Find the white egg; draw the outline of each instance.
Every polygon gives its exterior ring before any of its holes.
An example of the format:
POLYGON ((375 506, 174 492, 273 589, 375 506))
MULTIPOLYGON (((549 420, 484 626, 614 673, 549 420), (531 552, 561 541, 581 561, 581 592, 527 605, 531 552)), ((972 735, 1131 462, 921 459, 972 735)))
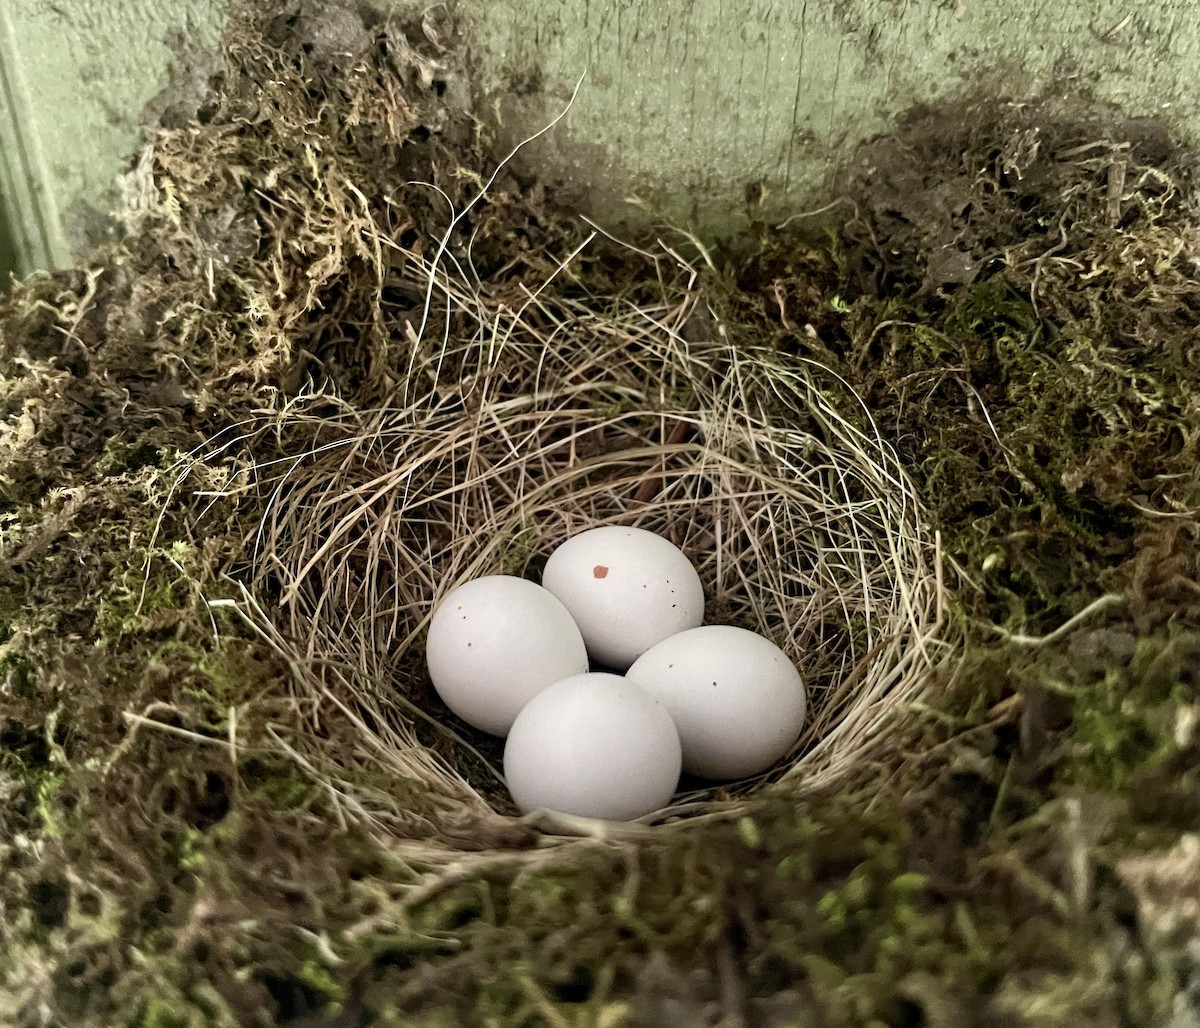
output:
POLYGON ((631 820, 664 807, 672 797, 681 772, 681 753, 678 735, 666 707, 638 685, 616 674, 591 673, 567 677, 537 694, 519 714, 508 737, 504 754, 504 769, 508 788, 518 807, 526 813, 543 808, 574 815, 614 820, 631 820))
POLYGON ((806 692, 800 674, 782 650, 765 637, 738 627, 713 625, 695 628, 672 636, 648 650, 629 669, 627 675, 664 703, 671 714, 680 736, 685 771, 712 780, 730 780, 753 775, 770 767, 794 745, 802 730, 806 713, 806 692))
POLYGON ((667 539, 642 529, 619 526, 607 526, 586 531, 567 540, 550 555, 543 574, 542 585, 563 602, 579 626, 593 663, 621 672, 650 647, 671 635, 702 624, 705 598, 699 576, 687 557, 667 539))
POLYGON ((541 690, 564 677, 586 671, 588 664, 584 641, 568 610, 551 593, 534 583, 516 577, 499 575, 474 579, 449 592, 432 616, 426 647, 427 663, 432 683, 445 704, 468 724, 494 735, 505 735, 522 708, 541 690))

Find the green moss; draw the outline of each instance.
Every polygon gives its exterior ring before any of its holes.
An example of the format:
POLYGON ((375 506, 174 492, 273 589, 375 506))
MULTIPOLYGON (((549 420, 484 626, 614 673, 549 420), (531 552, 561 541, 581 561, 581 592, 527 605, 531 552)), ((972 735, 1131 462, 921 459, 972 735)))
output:
POLYGON ((176 540, 166 546, 131 550, 129 563, 111 582, 98 606, 97 643, 102 647, 119 646, 130 634, 161 630, 181 620, 193 601, 196 579, 200 577, 196 549, 185 541, 176 540))
POLYGON ((256 797, 272 809, 280 811, 301 810, 308 806, 314 798, 318 788, 310 778, 297 771, 284 768, 280 773, 273 774, 261 772, 257 775, 254 790, 256 797))
POLYGON ((151 999, 147 1004, 140 1021, 140 1028, 198 1028, 202 1022, 197 1019, 198 1011, 194 1011, 190 1014, 180 1011, 177 1005, 169 1001, 158 999, 151 999))
POLYGON ((42 773, 36 775, 30 784, 35 798, 35 808, 40 821, 42 833, 49 839, 59 839, 62 834, 62 828, 54 800, 64 785, 65 777, 62 773, 42 773))
MULTIPOLYGON (((604 968, 617 968, 618 980, 634 979, 656 954, 672 966, 707 969, 713 983, 723 947, 749 947, 759 958, 740 965, 749 997, 771 995, 772 983, 804 983, 796 1002, 796 1021, 834 1025, 891 1024, 922 1011, 947 1023, 976 1023, 988 1010, 992 993, 1034 995, 1078 1017, 1095 1010, 1096 994, 1062 995, 1054 968, 1069 969, 1083 960, 1108 961, 1108 952, 1088 918, 1080 922, 1035 892, 1015 896, 1025 926, 1013 935, 1013 896, 999 889, 990 899, 976 888, 968 901, 951 899, 979 874, 968 850, 948 866, 946 840, 934 831, 946 823, 942 806, 869 817, 839 796, 827 796, 798 810, 782 802, 759 812, 764 860, 746 861, 741 829, 732 824, 644 852, 632 867, 618 854, 593 854, 559 872, 465 884, 417 911, 420 934, 453 934, 468 953, 510 972, 460 1000, 460 1017, 481 1024, 505 1010, 520 1023, 532 982, 540 996, 560 996, 558 1009, 569 1017, 570 1002, 561 998, 568 983, 597 982, 604 968), (606 918, 606 895, 617 910, 616 923, 606 918), (935 991, 920 983, 945 982, 935 991), (704 900, 721 896, 716 908, 704 900)), ((1130 995, 1143 996, 1153 978, 1127 983, 1130 995)), ((427 974, 436 980, 440 960, 426 958, 427 974)), ((1026 867, 1019 883, 1037 882, 1038 872, 1026 867)), ((1005 840, 996 838, 988 849, 999 853, 1005 840)), ((457 947, 444 961, 457 966, 457 947)), ((1013 875, 1021 866, 997 863, 1013 875)), ((1109 987, 1106 999, 1123 1003, 1109 987)))
POLYGON ((346 994, 345 984, 335 979, 329 969, 312 958, 301 963, 297 973, 298 979, 323 997, 325 1015, 336 1016, 340 1009, 340 1005, 346 994))

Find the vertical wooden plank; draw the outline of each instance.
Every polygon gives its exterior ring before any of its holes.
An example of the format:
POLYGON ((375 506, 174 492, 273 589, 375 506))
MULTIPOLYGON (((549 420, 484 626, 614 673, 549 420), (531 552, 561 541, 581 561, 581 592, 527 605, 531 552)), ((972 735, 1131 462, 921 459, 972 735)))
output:
POLYGON ((167 41, 175 35, 197 54, 215 51, 226 0, 0 0, 0 166, 7 218, 13 228, 13 242, 20 266, 26 270, 70 264, 77 250, 87 247, 101 216, 115 204, 117 177, 127 165, 139 141, 141 113, 147 101, 166 84, 173 55, 167 41))
POLYGON ((49 268, 65 262, 69 255, 62 233, 54 192, 47 188, 48 178, 30 90, 22 73, 23 65, 10 9, 0 6, 0 290, 7 285, 10 274, 33 268, 49 268))

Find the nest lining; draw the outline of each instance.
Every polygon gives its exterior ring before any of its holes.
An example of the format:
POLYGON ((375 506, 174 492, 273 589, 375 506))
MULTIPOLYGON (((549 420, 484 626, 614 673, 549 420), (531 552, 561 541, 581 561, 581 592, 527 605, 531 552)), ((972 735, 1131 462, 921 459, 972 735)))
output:
POLYGON ((739 808, 758 787, 801 789, 830 784, 866 762, 888 717, 922 688, 940 626, 938 554, 913 485, 851 390, 820 364, 733 335, 715 313, 716 288, 697 266, 665 246, 659 254, 627 250, 622 259, 642 261, 649 287, 627 296, 594 295, 571 273, 570 258, 519 308, 495 300, 501 284, 472 281, 457 259, 438 264, 411 251, 439 311, 440 336, 427 345, 412 332, 412 366, 390 403, 368 410, 315 386, 200 459, 243 448, 246 471, 236 489, 264 509, 243 581, 252 602, 243 609, 297 668, 297 695, 305 727, 280 743, 345 801, 339 815, 363 817, 387 836, 438 838, 448 822, 513 814, 499 769, 500 744, 456 719, 435 697, 424 668, 423 641, 433 607, 450 589, 481 574, 507 573, 534 579, 555 545, 592 526, 630 523, 660 533, 681 547, 697 567, 706 591, 706 623, 730 623, 760 632, 784 648, 800 670, 809 692, 810 719, 796 747, 776 768, 754 779, 719 787, 691 781, 671 807, 644 820, 663 823, 739 808), (349 721, 358 740, 351 754, 329 719, 349 721), (416 788, 380 786, 377 771, 416 788), (349 771, 365 761, 373 775, 349 771))

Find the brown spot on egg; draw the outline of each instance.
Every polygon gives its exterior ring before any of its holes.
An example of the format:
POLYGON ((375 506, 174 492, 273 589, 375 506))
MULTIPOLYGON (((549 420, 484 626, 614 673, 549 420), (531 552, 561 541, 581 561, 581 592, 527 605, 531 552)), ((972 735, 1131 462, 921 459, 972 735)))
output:
POLYGON ((596 565, 593 569, 593 577, 597 579, 602 579, 606 578, 609 570, 608 566, 600 565, 596 565))

